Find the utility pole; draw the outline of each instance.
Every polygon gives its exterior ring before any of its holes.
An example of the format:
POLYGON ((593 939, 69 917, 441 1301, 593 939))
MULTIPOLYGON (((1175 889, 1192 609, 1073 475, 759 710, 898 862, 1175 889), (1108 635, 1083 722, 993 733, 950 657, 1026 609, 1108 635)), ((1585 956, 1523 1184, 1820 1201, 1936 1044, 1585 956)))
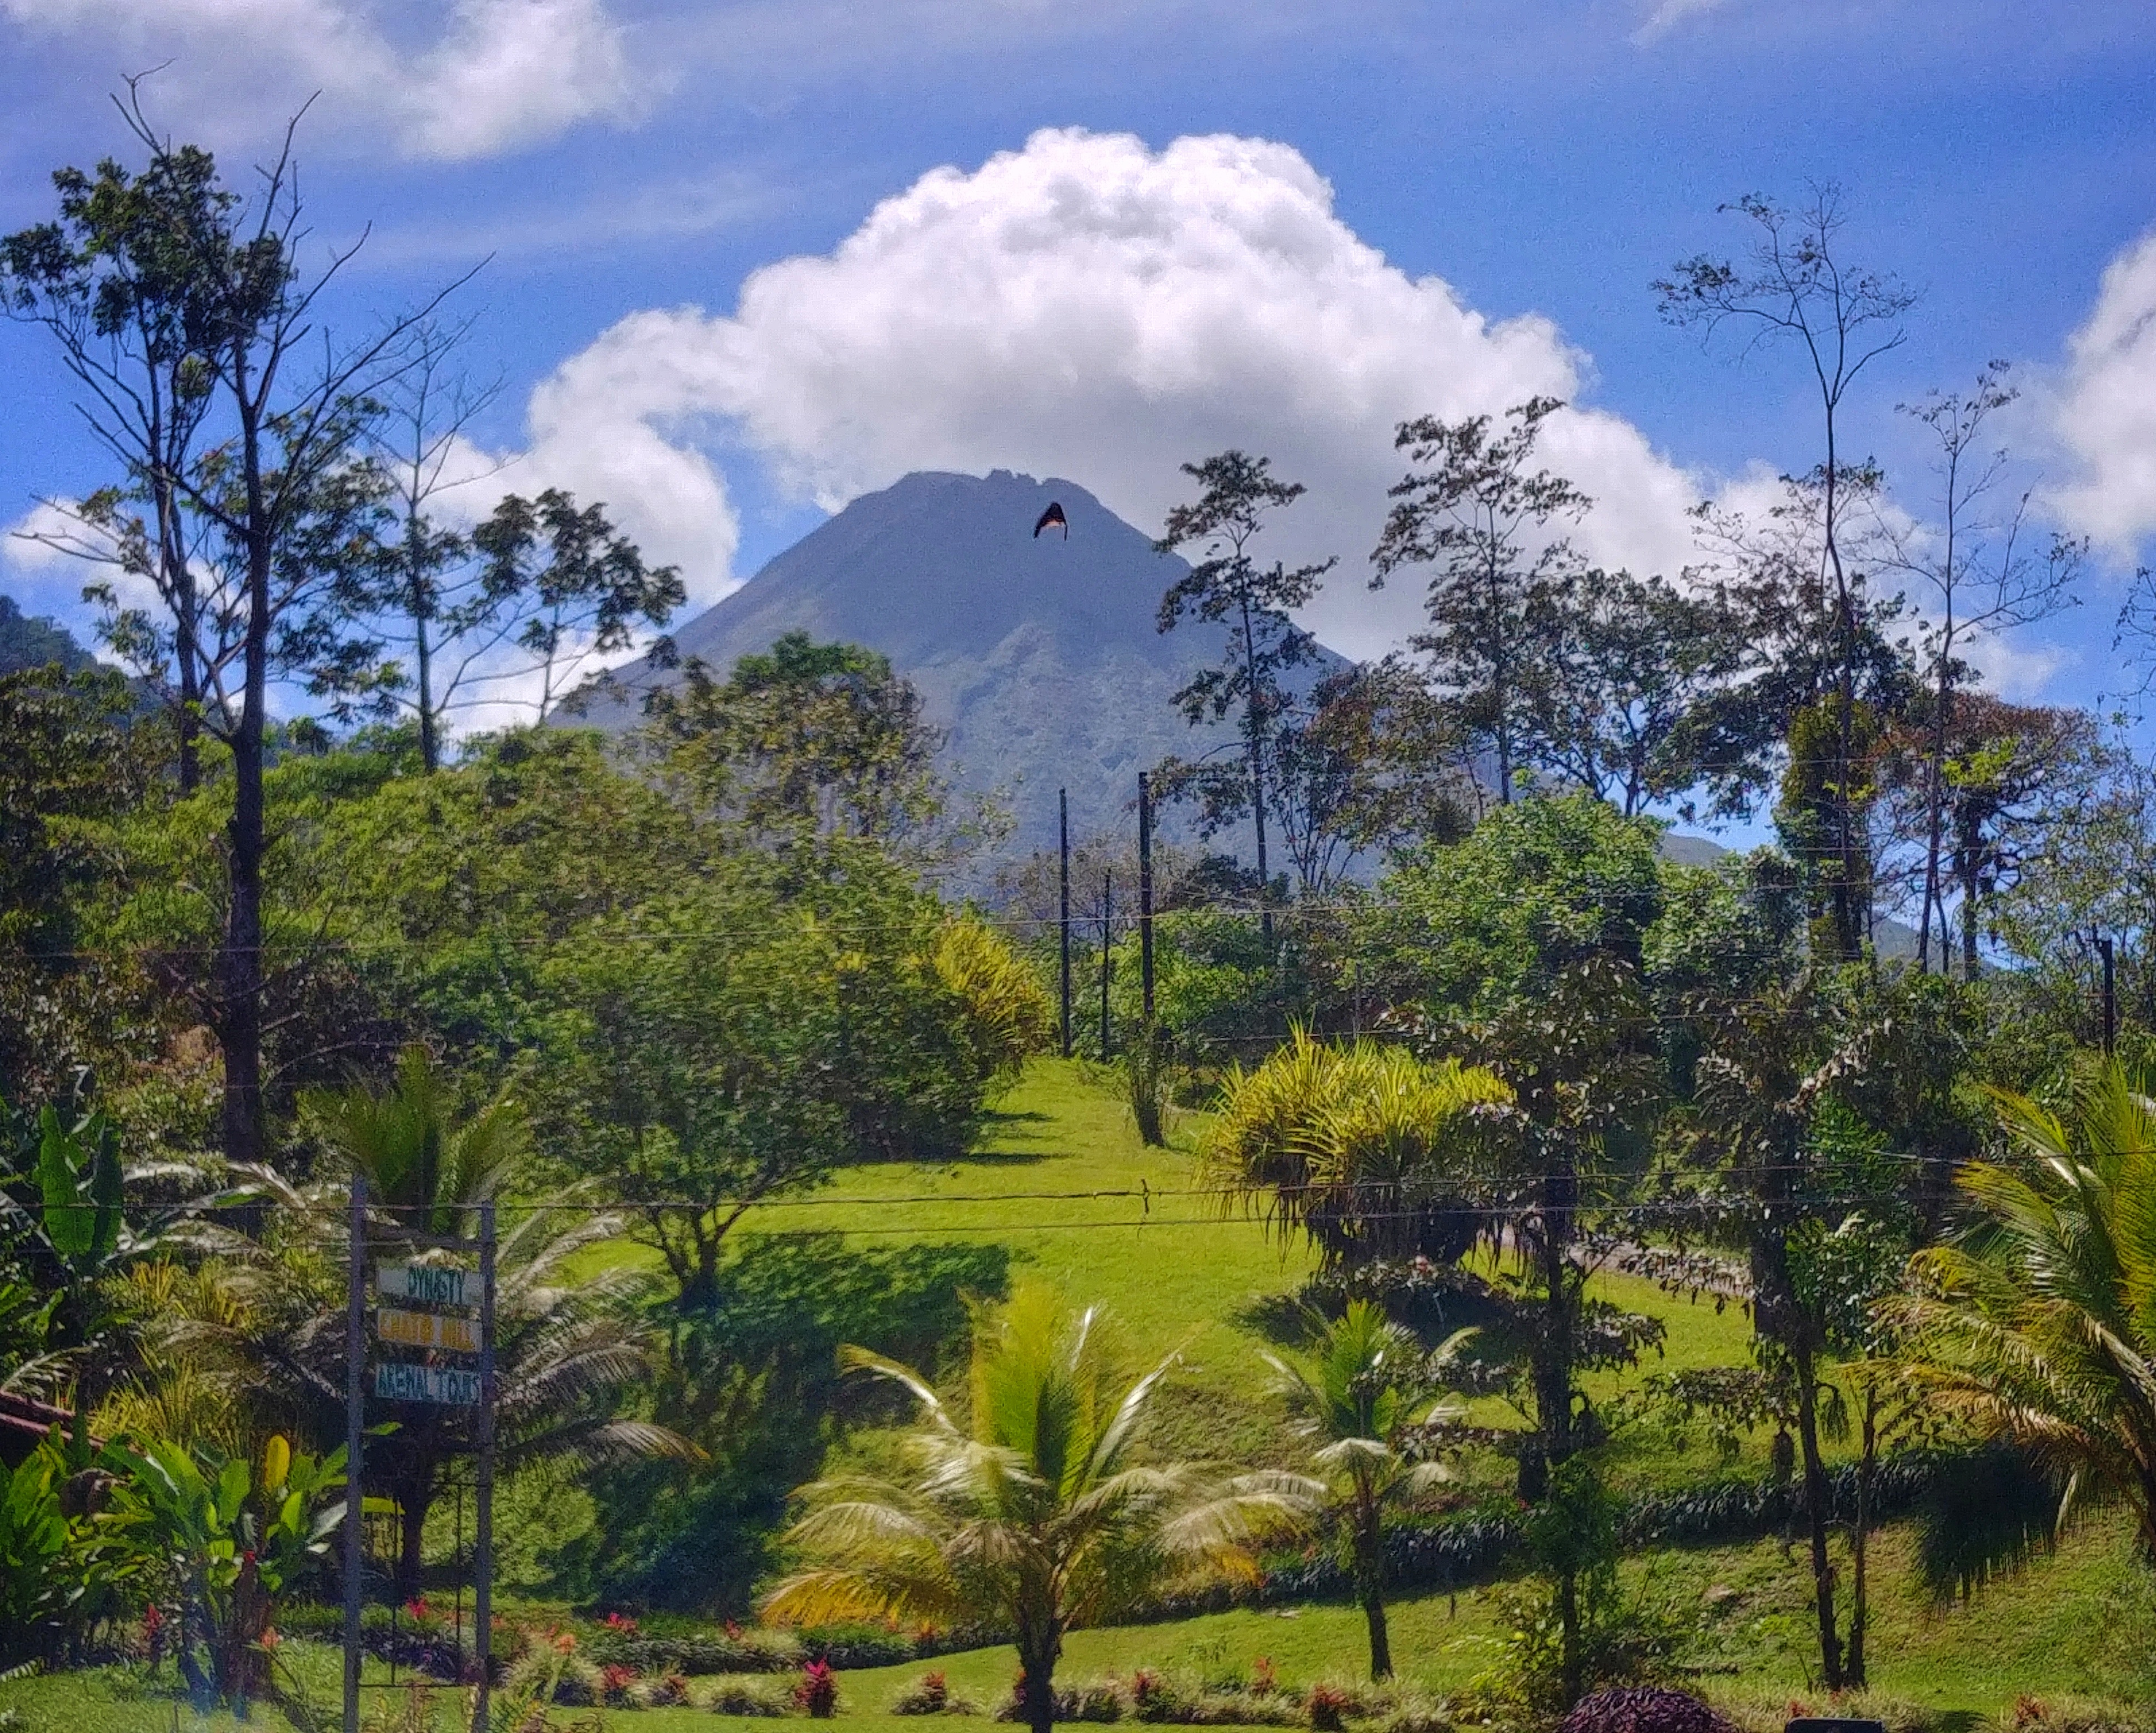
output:
POLYGON ((2112 936, 2105 935, 2097 940, 2102 960, 2103 1051, 2107 1057, 2114 1053, 2117 1026, 2114 943, 2112 936))
POLYGON ((475 1707, 472 1733, 490 1733, 490 1712, 495 1458, 496 1261, 495 1206, 490 1199, 480 1206, 481 1314, 480 1318, 480 1403, 477 1421, 476 1550, 477 1570, 475 1588, 475 1647, 476 1654, 475 1707))
POLYGON ((1138 774, 1138 801, 1141 958, 1142 1017, 1149 1036, 1154 1017, 1153 887, 1152 861, 1152 815, 1148 774, 1142 770, 1138 774))
POLYGON ((1102 940, 1100 980, 1100 1046, 1101 1060, 1105 1062, 1110 1056, 1111 1026, 1109 995, 1111 966, 1112 920, 1112 869, 1104 871, 1101 926, 1102 940))
POLYGON ((344 1622, 342 1668, 342 1733, 359 1733, 359 1694, 362 1650, 362 1574, 363 1567, 362 1510, 363 1373, 365 1355, 366 1242, 366 1180, 356 1169, 351 1184, 349 1211, 349 1259, 346 1332, 346 1498, 343 1531, 344 1622))
POLYGON ((1060 856, 1060 1026, 1062 1057, 1068 1061, 1073 1054, 1070 887, 1070 856, 1067 790, 1059 790, 1060 856))

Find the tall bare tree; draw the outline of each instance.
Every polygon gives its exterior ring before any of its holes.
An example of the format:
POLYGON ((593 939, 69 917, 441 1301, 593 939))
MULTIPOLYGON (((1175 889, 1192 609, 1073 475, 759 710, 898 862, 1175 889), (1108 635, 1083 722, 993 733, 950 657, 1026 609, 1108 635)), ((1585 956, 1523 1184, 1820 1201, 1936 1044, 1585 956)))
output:
POLYGON ((1817 578, 1831 609, 1838 651, 1834 700, 1840 763, 1820 779, 1831 802, 1832 841, 1842 860, 1832 887, 1835 935, 1843 957, 1859 956, 1867 933, 1866 841, 1854 795, 1863 778, 1857 764, 1859 684, 1867 650, 1863 586, 1846 556, 1845 519, 1863 493, 1847 486, 1851 472, 1871 467, 1845 459, 1843 411, 1857 379, 1873 362, 1902 345, 1915 294, 1893 275, 1853 265, 1837 251, 1848 220, 1840 189, 1830 183, 1814 188, 1802 204, 1792 208, 1754 193, 1719 208, 1747 219, 1755 231, 1749 255, 1742 265, 1703 254, 1681 262, 1654 285, 1664 318, 1712 337, 1730 326, 1745 333, 1744 352, 1769 342, 1787 342, 1799 349, 1816 388, 1821 417, 1822 457, 1811 471, 1820 501, 1817 578))
POLYGON ((1931 606, 1922 628, 1923 671, 1931 712, 1923 788, 1925 826, 1918 950, 1918 969, 1928 971, 1935 916, 1943 967, 1947 952, 1943 861, 1948 844, 1949 742, 1955 736, 1957 696, 1974 674, 1964 657, 1970 645, 2005 631, 2031 625, 2078 603, 2074 589, 2087 558, 2087 542, 2054 533, 2046 539, 2032 536, 2025 522, 2031 494, 2025 489, 2003 516, 1992 515, 1989 504, 2010 465, 2007 452, 1982 445, 1987 423, 2020 394, 2005 383, 2009 363, 1996 360, 1984 367, 1967 393, 1934 392, 1900 409, 1924 424, 1936 440, 1937 516, 1933 523, 1893 537, 1897 566, 1926 585, 1931 606))
MULTIPOLYGON (((116 566, 152 585, 170 618, 168 626, 134 647, 136 660, 174 711, 179 788, 191 794, 200 779, 199 739, 206 686, 198 594, 182 484, 212 397, 212 376, 199 351, 213 312, 191 265, 191 237, 226 218, 234 197, 219 185, 208 153, 184 147, 157 153, 139 177, 110 158, 91 172, 70 167, 55 172, 58 218, 0 239, 0 301, 13 316, 41 325, 55 338, 63 364, 83 393, 78 405, 92 435, 119 465, 124 480, 63 514, 64 527, 41 538, 116 566)), ((121 109, 137 133, 145 131, 135 81, 121 109)))
POLYGON ((350 681, 372 653, 367 643, 342 635, 332 578, 379 499, 360 456, 377 390, 408 363, 408 338, 443 295, 413 313, 382 321, 357 343, 341 344, 320 327, 321 297, 359 247, 331 249, 319 270, 305 270, 293 121, 249 198, 224 187, 208 154, 157 133, 132 88, 120 110, 148 166, 136 177, 108 162, 94 176, 62 170, 60 218, 8 238, 5 257, 11 295, 18 305, 44 308, 67 364, 89 387, 83 413, 126 471, 122 486, 166 490, 196 523, 179 561, 192 575, 213 569, 218 594, 188 620, 177 584, 160 585, 177 635, 200 660, 203 613, 217 615, 231 685, 203 714, 230 755, 233 811, 227 830, 224 927, 216 961, 216 1026, 224 1066, 222 1142, 231 1160, 258 1163, 266 1154, 262 1081, 264 784, 270 681, 281 674, 341 662, 350 681), (168 453, 130 445, 131 405, 110 349, 117 327, 94 310, 128 305, 132 285, 149 283, 176 315, 161 331, 160 364, 186 382, 193 461, 174 470, 168 453))

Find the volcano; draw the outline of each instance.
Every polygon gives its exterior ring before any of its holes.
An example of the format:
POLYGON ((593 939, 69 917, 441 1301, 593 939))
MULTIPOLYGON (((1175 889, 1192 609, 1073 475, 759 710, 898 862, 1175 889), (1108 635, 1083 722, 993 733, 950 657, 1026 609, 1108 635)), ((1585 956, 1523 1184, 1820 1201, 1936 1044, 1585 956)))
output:
MULTIPOLYGON (((1232 743, 1231 730, 1190 728, 1171 702, 1172 693, 1221 653, 1220 628, 1186 623, 1168 635, 1155 629, 1161 595, 1188 569, 1074 481, 998 471, 983 476, 920 471, 855 500, 674 634, 682 660, 698 658, 718 674, 793 630, 878 650, 921 692, 931 719, 949 733, 946 769, 961 789, 998 795, 1014 816, 1014 851, 1055 846, 1058 789, 1068 789, 1074 837, 1132 826, 1137 773, 1171 754, 1190 756, 1232 743), (1052 503, 1060 505, 1069 533, 1033 533, 1052 503)), ((593 705, 590 719, 613 727, 634 718, 632 705, 593 705)))

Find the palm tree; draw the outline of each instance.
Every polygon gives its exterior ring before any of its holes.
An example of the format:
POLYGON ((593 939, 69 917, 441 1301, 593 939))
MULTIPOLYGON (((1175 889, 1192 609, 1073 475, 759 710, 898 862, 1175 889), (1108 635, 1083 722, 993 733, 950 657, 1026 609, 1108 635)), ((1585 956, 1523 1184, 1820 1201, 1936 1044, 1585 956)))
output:
MULTIPOLYGON (((578 1253, 622 1232, 619 1215, 596 1208, 581 1216, 552 1208, 516 1212, 497 1242, 495 1357, 496 1461, 505 1473, 546 1460, 604 1463, 636 1457, 697 1455, 695 1447, 667 1428, 615 1414, 619 1397, 649 1371, 647 1334, 639 1306, 649 1283, 631 1269, 572 1275, 578 1253)), ((220 1377, 235 1408, 249 1412, 259 1427, 295 1429, 326 1448, 343 1433, 347 1248, 341 1182, 300 1185, 267 1169, 248 1174, 254 1194, 270 1205, 270 1225, 259 1241, 228 1235, 202 1295, 183 1294, 167 1330, 173 1362, 194 1378, 220 1377)), ((403 1252, 417 1237, 472 1232, 477 1205, 501 1193, 529 1145, 522 1109, 504 1095, 459 1120, 450 1090, 419 1049, 404 1054, 392 1088, 378 1094, 362 1087, 310 1094, 301 1103, 305 1124, 368 1180, 367 1257, 403 1252)), ((425 1525, 450 1460, 472 1448, 463 1411, 425 1406, 404 1413, 396 1431, 368 1443, 367 1474, 395 1499, 401 1517, 398 1588, 401 1595, 418 1592, 425 1525)), ((577 1187, 549 1198, 550 1206, 578 1205, 577 1187)))
POLYGON ((1969 1163, 1956 1183, 1984 1219, 1960 1243, 1923 1250, 1912 1259, 1915 1293, 1887 1303, 1895 1323, 1909 1333, 1910 1370, 1941 1406, 2025 1447, 2065 1477, 2062 1522, 2088 1500, 2116 1497, 2135 1512, 2143 1555, 2156 1562, 2156 1103, 2149 1077, 2107 1058, 2079 1079, 2066 1120, 2023 1095, 1992 1092, 2000 1124, 2023 1164, 1969 1163))
POLYGON ((1450 1260, 1472 1243, 1480 1221, 1467 1196, 1477 1109, 1502 1107, 1512 1100, 1511 1089, 1491 1071, 1450 1059, 1427 1064, 1400 1046, 1363 1041, 1337 1046, 1301 1030, 1255 1070, 1232 1069, 1224 1083, 1218 1113, 1200 1147, 1201 1165, 1209 1181, 1263 1209, 1270 1225, 1283 1233, 1300 1232, 1318 1247, 1327 1264, 1419 1255, 1450 1260))
POLYGON ((1324 1519, 1338 1537, 1368 1625, 1371 1676, 1381 1681, 1393 1672, 1383 1601, 1386 1585, 1385 1526, 1389 1515, 1451 1477, 1443 1463, 1414 1460, 1409 1453, 1412 1430, 1436 1418, 1458 1418, 1460 1407, 1436 1396, 1436 1377, 1468 1332, 1458 1332, 1434 1354, 1426 1354, 1409 1331, 1387 1319, 1377 1304, 1359 1299, 1350 1303, 1343 1317, 1324 1325, 1307 1367, 1269 1354, 1265 1357, 1278 1375, 1274 1391, 1288 1402, 1299 1432, 1316 1445, 1312 1459, 1325 1485, 1324 1519))
POLYGON ((781 1582, 763 1603, 767 1617, 806 1623, 883 1617, 997 1624, 1014 1634, 1025 1718, 1034 1733, 1049 1733, 1054 1719, 1053 1675, 1066 1631, 1121 1614, 1176 1587, 1203 1580, 1255 1580, 1255 1546, 1301 1529, 1317 1489, 1300 1477, 1266 1473, 1215 1484, 1187 1464, 1142 1465, 1132 1459, 1149 1404, 1174 1358, 1126 1385, 1100 1314, 1072 1312, 1047 1288, 1024 1286, 1000 1310, 977 1312, 970 1366, 970 1424, 962 1424, 921 1374, 860 1350, 847 1350, 849 1363, 901 1385, 918 1404, 921 1423, 906 1441, 915 1472, 904 1484, 861 1477, 822 1483, 803 1489, 812 1508, 788 1537, 819 1561, 781 1582))

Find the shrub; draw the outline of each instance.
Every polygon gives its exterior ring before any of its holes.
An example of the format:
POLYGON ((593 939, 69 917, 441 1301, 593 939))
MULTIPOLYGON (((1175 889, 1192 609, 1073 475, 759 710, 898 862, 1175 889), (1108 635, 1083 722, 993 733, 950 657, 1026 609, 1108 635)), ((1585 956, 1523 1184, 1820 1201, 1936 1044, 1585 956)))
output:
POLYGON ((925 1673, 913 1685, 904 1688, 890 1705, 891 1713, 901 1715, 923 1715, 946 1713, 952 1700, 946 1674, 938 1669, 925 1673))
POLYGON ((632 1706, 631 1691, 639 1677, 635 1669, 617 1664, 610 1664, 601 1668, 598 1688, 599 1700, 608 1707, 632 1706))
POLYGON ((1169 1722, 1177 1720, 1183 1708, 1182 1698, 1171 1682, 1163 1675, 1149 1669, 1141 1669, 1133 1672, 1130 1684, 1130 1695, 1133 1713, 1137 1720, 1152 1722, 1169 1722))
POLYGON ((1317 1733, 1342 1733, 1348 1715, 1354 1705, 1350 1694, 1337 1686, 1322 1683, 1311 1687, 1306 1700, 1306 1713, 1309 1726, 1317 1733))
POLYGON ((805 1664, 793 1690, 794 1703, 814 1718, 827 1719, 835 1715, 838 1700, 838 1689, 835 1674, 828 1661, 814 1660, 805 1664))
POLYGON ((1079 1687, 1073 1694, 1075 1699, 1068 1719, 1079 1722, 1115 1723, 1122 1718, 1124 1705, 1122 1693, 1112 1679, 1079 1687))
POLYGON ((2070 1697, 2038 1698, 2024 1693, 2015 1700, 2007 1724, 2012 1733, 2138 1733, 2147 1725, 2145 1717, 2136 1715, 2124 1703, 2070 1697))
POLYGON ((690 1688, 688 1679, 680 1674, 670 1674, 648 1684, 645 1692, 645 1702, 651 1707, 686 1706, 690 1700, 690 1688))
POLYGON ((1584 1698, 1559 1722, 1558 1733, 1733 1733, 1732 1724, 1707 1705, 1686 1693, 1656 1687, 1630 1687, 1600 1690, 1584 1698))
POLYGON ((739 1677, 724 1677, 708 1697, 705 1706, 714 1714, 747 1717, 776 1717, 784 1715, 793 1705, 791 1689, 773 1680, 739 1677))

